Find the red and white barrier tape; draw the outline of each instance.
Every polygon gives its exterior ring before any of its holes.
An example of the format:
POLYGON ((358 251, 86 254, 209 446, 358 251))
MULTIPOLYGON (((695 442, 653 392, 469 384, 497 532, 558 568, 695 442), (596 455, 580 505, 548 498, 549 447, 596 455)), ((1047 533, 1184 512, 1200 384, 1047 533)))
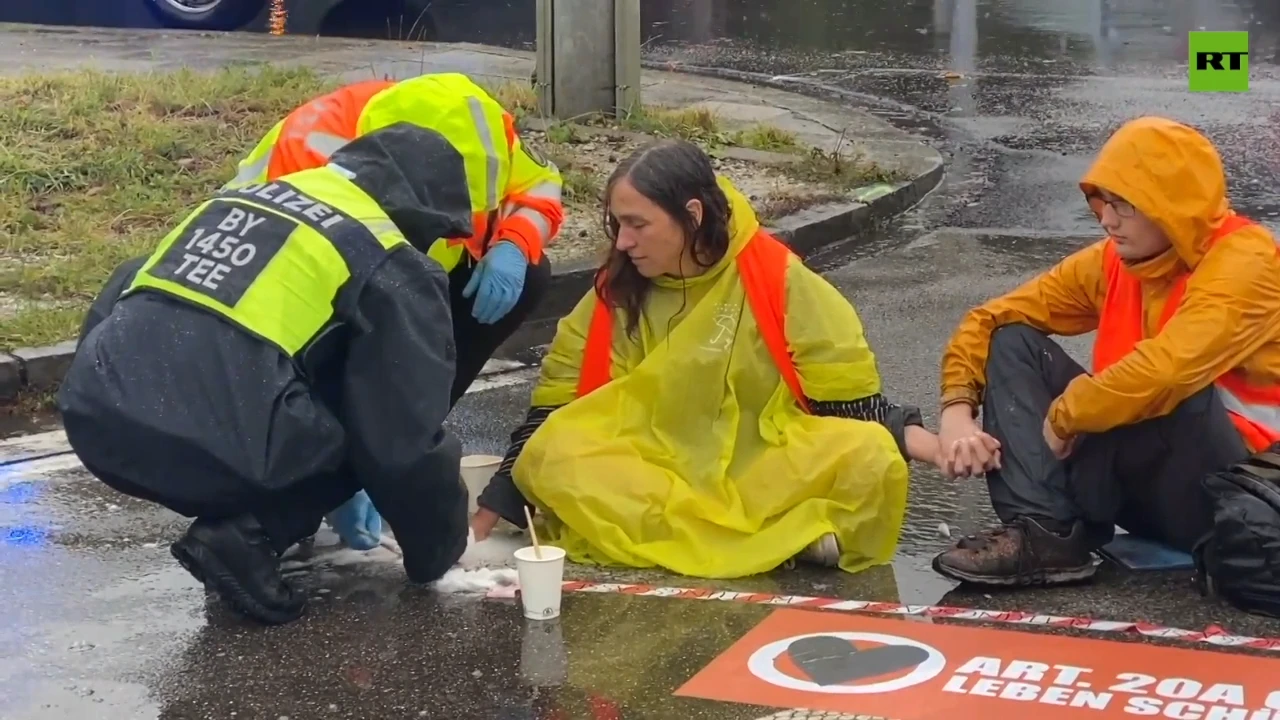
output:
MULTIPOLYGON (((564 593, 591 593, 717 601, 749 604, 783 606, 849 612, 912 616, 1073 629, 1109 633, 1131 633, 1189 643, 1200 643, 1218 646, 1250 648, 1280 653, 1280 638, 1255 638, 1229 634, 1217 626, 1210 626, 1203 631, 1170 628, 1143 622, 1101 620, 1040 614, 1020 611, 1000 611, 924 605, 911 605, 830 598, 723 591, 708 589, 650 586, 637 584, 599 583, 585 581, 567 581, 562 584, 564 593)), ((518 587, 505 585, 492 591, 486 596, 492 598, 514 598, 518 587)))

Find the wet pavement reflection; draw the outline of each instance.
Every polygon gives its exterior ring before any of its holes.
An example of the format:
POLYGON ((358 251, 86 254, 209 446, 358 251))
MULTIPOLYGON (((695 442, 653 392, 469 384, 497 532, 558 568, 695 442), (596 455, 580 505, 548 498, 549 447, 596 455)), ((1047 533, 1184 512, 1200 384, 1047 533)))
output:
MULTIPOLYGON (((601 697, 618 706, 625 718, 749 718, 761 715, 747 708, 671 698, 671 692, 759 620, 768 608, 721 603, 573 594, 565 598, 562 620, 551 624, 525 622, 514 601, 485 600, 407 586, 397 562, 322 563, 290 577, 311 599, 308 616, 291 626, 267 630, 244 623, 215 602, 207 603, 199 586, 168 557, 167 546, 185 527, 180 517, 107 491, 64 455, 6 465, 0 475, 0 683, 0 718, 33 719, 92 717, 97 719, 343 717, 518 718, 591 717, 587 709, 601 697)), ((881 568, 857 576, 803 571, 727 584, 733 589, 783 594, 806 592, 898 600, 892 568, 881 568)), ((603 576, 577 567, 572 573, 603 576)))
POLYGON ((824 56, 851 56, 863 53, 880 53, 879 64, 890 63, 895 55, 918 55, 958 49, 947 35, 955 17, 973 29, 974 50, 989 62, 1026 63, 1038 60, 1069 60, 1090 66, 1142 60, 1186 60, 1185 33, 1190 30, 1250 30, 1252 51, 1273 49, 1280 34, 1280 9, 1266 0, 1083 0, 1068 3, 1049 0, 858 0, 852 2, 840 0, 677 0, 673 2, 646 4, 651 44, 729 44, 756 48, 765 53, 790 55, 789 62, 803 63, 805 56, 820 62, 824 56))
MULTIPOLYGON (((943 28, 972 5, 979 55, 1011 61, 1065 60, 1104 67, 1136 59, 1186 61, 1186 30, 1250 30, 1255 62, 1271 59, 1280 47, 1280 7, 1269 0, 1077 0, 1069 3, 1050 0, 646 0, 641 4, 646 46, 731 44, 769 55, 788 54, 790 63, 871 52, 883 55, 877 62, 893 63, 893 56, 931 54, 948 48, 943 28)), ((477 42, 509 46, 532 45, 536 0, 403 0, 400 12, 421 13, 435 40, 477 42)), ((136 27, 156 26, 143 0, 11 0, 0 7, 0 22, 136 27)), ((404 36, 382 18, 361 25, 360 14, 342 12, 352 26, 306 27, 297 31, 368 36, 404 36)), ((327 12, 339 6, 362 7, 367 15, 391 3, 345 0, 307 0, 327 12)), ((301 14, 310 12, 295 0, 291 9, 301 14)), ((259 30, 265 25, 257 21, 246 29, 259 30)))
POLYGON ((764 714, 748 708, 673 698, 670 693, 768 613, 764 607, 715 607, 710 604, 612 596, 573 595, 565 598, 561 621, 525 622, 514 602, 457 602, 408 590, 397 596, 356 605, 336 591, 333 603, 290 631, 274 634, 263 648, 258 633, 226 634, 210 623, 174 662, 182 681, 163 708, 174 716, 195 716, 210 711, 241 716, 342 717, 457 717, 526 719, 589 716, 592 705, 612 705, 626 717, 752 718, 764 714), (250 649, 273 656, 278 670, 266 677, 236 656, 250 649), (243 701, 226 702, 220 684, 247 689, 243 701), (337 656, 334 665, 318 668, 311 658, 320 653, 337 656), (320 638, 306 623, 343 628, 320 638), (388 637, 385 627, 413 628, 417 631, 388 637))
MULTIPOLYGON (((397 561, 367 556, 299 552, 286 562, 290 578, 310 599, 309 613, 295 625, 266 629, 245 623, 215 602, 168 555, 166 546, 182 532, 186 521, 156 507, 109 492, 64 454, 0 465, 0 687, 0 717, 30 720, 92 717, 104 720, 215 718, 256 719, 350 717, 417 718, 692 718, 752 720, 773 710, 675 697, 671 693, 769 613, 771 607, 734 602, 584 593, 567 594, 559 622, 527 623, 513 600, 484 599, 407 585, 397 561)), ((733 581, 708 582, 658 573, 570 566, 568 579, 896 603, 1025 610, 1087 617, 1131 619, 1198 629, 1214 623, 1240 635, 1280 635, 1278 623, 1242 615, 1195 596, 1186 573, 1123 573, 1107 566, 1094 586, 1015 593, 977 593, 957 591, 927 570, 927 556, 946 541, 937 533, 940 521, 957 528, 988 520, 980 482, 949 483, 925 472, 913 476, 912 508, 898 561, 855 575, 804 567, 733 581)), ((932 348, 931 331, 948 323, 956 308, 939 300, 947 294, 978 295, 985 290, 973 272, 974 263, 1020 274, 1039 261, 1036 254, 1011 263, 1002 245, 964 234, 934 234, 906 253, 913 264, 963 247, 973 251, 954 270, 968 281, 966 288, 928 272, 910 280, 900 262, 860 261, 832 276, 842 289, 856 296, 874 329, 906 303, 930 312, 885 344, 896 359, 932 348)), ((506 415, 524 402, 515 386, 469 395, 460 415, 470 422, 506 415)), ((885 381, 909 395, 924 378, 893 362, 885 381)), ((462 429, 470 448, 495 437, 462 429)))
MULTIPOLYGON (((1228 170, 1232 200, 1239 210, 1265 222, 1280 215, 1276 102, 1280 99, 1276 65, 1280 42, 1280 3, 1218 0, 1080 0, 1071 4, 1028 0, 931 0, 911 3, 865 2, 828 4, 829 22, 816 24, 822 38, 844 26, 839 50, 817 39, 799 40, 793 16, 750 32, 725 20, 713 37, 701 42, 675 42, 651 47, 651 57, 675 63, 787 76, 877 108, 889 118, 928 131, 953 154, 949 176, 964 183, 981 182, 987 192, 971 206, 957 206, 946 223, 972 227, 1032 228, 1084 232, 1095 225, 1080 201, 1075 183, 1106 136, 1123 121, 1141 114, 1165 114, 1201 128, 1218 144, 1228 170), (1251 55, 1251 90, 1245 94, 1189 93, 1186 86, 1187 30, 1249 30, 1251 55)), ((801 9, 825 3, 799 2, 794 15, 804 15, 801 9)))

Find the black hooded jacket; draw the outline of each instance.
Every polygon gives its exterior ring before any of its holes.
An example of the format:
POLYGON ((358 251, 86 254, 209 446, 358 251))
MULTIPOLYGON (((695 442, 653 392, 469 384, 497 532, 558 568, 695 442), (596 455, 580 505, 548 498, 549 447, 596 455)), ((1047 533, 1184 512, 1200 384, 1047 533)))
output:
POLYGON ((461 556, 467 538, 466 493, 459 477, 460 443, 442 426, 449 409, 455 357, 447 274, 423 253, 436 238, 470 235, 470 206, 462 157, 439 133, 403 123, 360 137, 333 155, 327 171, 341 174, 373 197, 411 243, 389 252, 363 286, 344 288, 348 301, 335 303, 334 322, 293 359, 207 310, 153 291, 121 296, 146 258, 125 262, 114 272, 87 315, 77 351, 58 398, 70 444, 91 472, 119 490, 160 503, 186 516, 215 517, 254 513, 280 550, 314 532, 322 515, 363 487, 396 534, 409 578, 420 583, 437 579, 461 556))

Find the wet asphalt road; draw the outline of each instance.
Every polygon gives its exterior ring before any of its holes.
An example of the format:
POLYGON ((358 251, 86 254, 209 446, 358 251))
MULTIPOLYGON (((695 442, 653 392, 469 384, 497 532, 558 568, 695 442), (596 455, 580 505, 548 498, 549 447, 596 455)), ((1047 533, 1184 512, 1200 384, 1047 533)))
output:
MULTIPOLYGON (((0 468, 0 718, 432 718, 542 718, 559 705, 566 718, 589 717, 587 693, 601 690, 622 705, 624 718, 756 718, 772 710, 671 698, 672 690, 766 614, 762 607, 616 596, 569 596, 561 626, 549 637, 531 632, 510 603, 468 599, 405 587, 394 563, 343 565, 297 575, 312 597, 311 614, 295 626, 267 631, 245 625, 204 600, 196 584, 168 558, 166 546, 184 527, 179 518, 110 492, 58 457, 0 468)), ((1118 2, 1106 13, 1066 15, 1047 2, 901 2, 898 20, 873 19, 884 3, 861 3, 869 28, 836 17, 828 26, 847 28, 839 38, 773 39, 740 29, 743 40, 652 46, 652 58, 794 76, 923 133, 949 154, 949 177, 941 190, 890 226, 819 263, 860 310, 892 395, 935 412, 937 358, 951 328, 966 308, 1014 285, 1096 235, 1075 183, 1107 133, 1126 118, 1151 111, 1198 124, 1218 142, 1228 166, 1236 208, 1274 226, 1280 210, 1277 186, 1276 66, 1257 55, 1249 94, 1192 95, 1179 66, 1179 29, 1213 21, 1240 28, 1252 11, 1257 48, 1279 45, 1280 19, 1232 3, 1118 2), (951 83, 939 75, 953 69, 966 77, 951 83)), ((980 482, 947 483, 933 473, 917 471, 899 557, 893 566, 850 577, 833 573, 793 572, 722 585, 737 589, 1133 619, 1196 629, 1213 623, 1246 635, 1280 636, 1280 623, 1248 617, 1196 597, 1185 574, 1131 574, 1107 567, 1092 587, 989 595, 960 592, 928 571, 928 558, 945 544, 940 523, 959 533, 990 519, 980 482)), ((526 407, 530 371, 523 370, 466 397, 451 420, 471 452, 498 453, 526 407)), ((712 18, 659 20, 693 41, 712 39, 731 28, 732 3, 713 4, 712 18)), ((659 576, 582 569, 581 577, 688 584, 659 576)), ((1088 337, 1067 344, 1082 353, 1088 337)))

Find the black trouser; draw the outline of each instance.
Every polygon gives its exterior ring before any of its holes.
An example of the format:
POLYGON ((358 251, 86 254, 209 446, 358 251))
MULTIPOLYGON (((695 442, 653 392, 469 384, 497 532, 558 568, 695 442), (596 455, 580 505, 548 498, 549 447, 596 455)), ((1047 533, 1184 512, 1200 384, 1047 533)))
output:
POLYGON ((539 304, 549 288, 552 273, 550 259, 544 254, 537 263, 530 263, 527 269, 522 293, 512 310, 493 324, 482 324, 473 317, 473 306, 476 295, 465 299, 462 294, 474 271, 475 261, 468 255, 449 273, 452 317, 457 354, 455 376, 451 397, 451 406, 456 404, 481 371, 493 354, 523 323, 539 304))
POLYGON ((1185 400, 1171 414, 1081 438, 1066 461, 1056 460, 1043 441, 1043 424, 1050 405, 1084 369, 1044 334, 1023 324, 999 328, 993 336, 986 368, 987 386, 983 405, 984 429, 1002 442, 1001 470, 986 474, 993 507, 1002 522, 1008 523, 1019 517, 1033 517, 1054 532, 1068 532, 1076 520, 1084 521, 1092 550, 1112 540, 1115 524, 1130 532, 1187 551, 1212 527, 1211 505, 1201 485, 1202 478, 1248 456, 1248 450, 1229 419, 1216 390, 1211 387, 1185 400))
POLYGON ((184 501, 173 494, 161 494, 119 475, 96 468, 89 460, 83 463, 88 471, 111 488, 125 494, 163 506, 183 516, 202 518, 206 520, 229 519, 248 513, 259 522, 277 553, 282 553, 297 542, 314 535, 319 528, 324 516, 351 498, 360 488, 349 475, 321 477, 298 483, 283 491, 247 497, 242 494, 227 497, 226 502, 213 503, 184 501))
POLYGON ((325 516, 350 499, 361 489, 350 474, 318 478, 300 483, 275 496, 263 497, 261 506, 252 512, 272 541, 272 545, 279 554, 294 544, 314 535, 320 527, 325 516))

